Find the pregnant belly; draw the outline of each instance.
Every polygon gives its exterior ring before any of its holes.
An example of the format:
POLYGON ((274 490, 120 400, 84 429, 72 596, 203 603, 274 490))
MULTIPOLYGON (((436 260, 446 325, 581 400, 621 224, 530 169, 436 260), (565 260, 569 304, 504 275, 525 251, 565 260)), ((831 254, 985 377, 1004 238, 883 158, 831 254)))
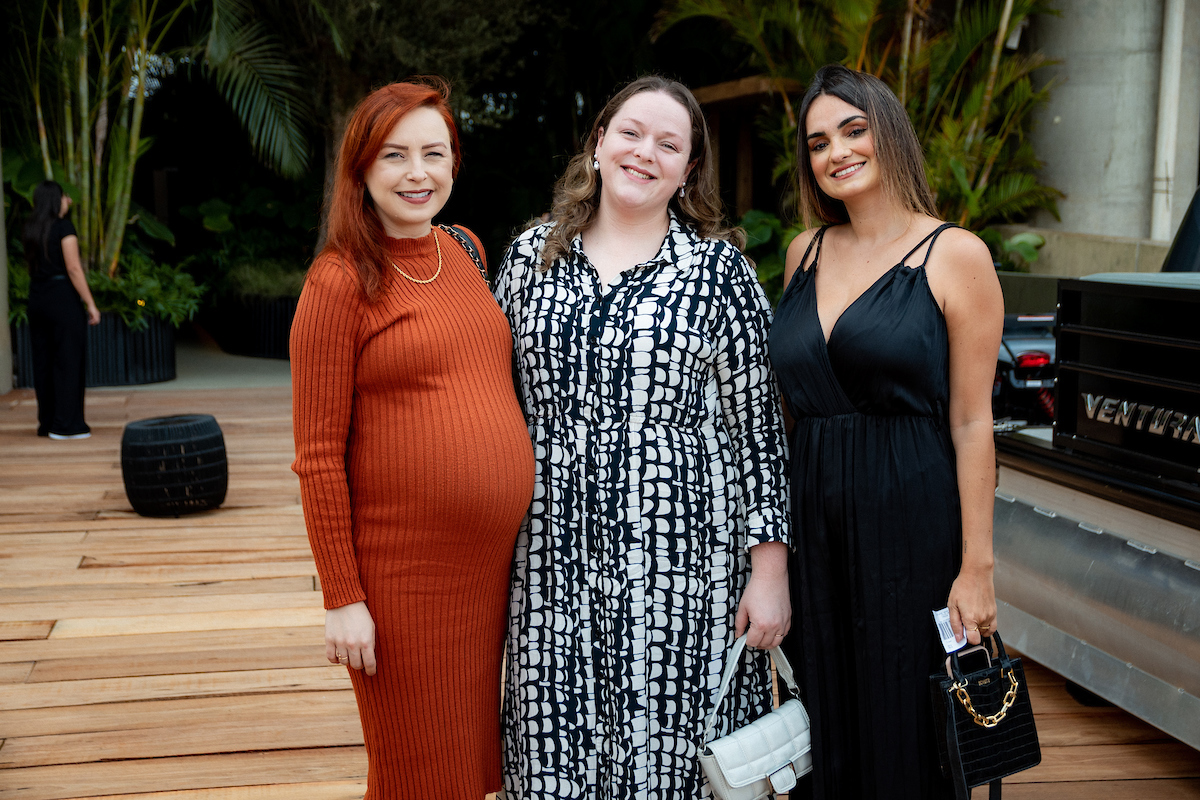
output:
POLYGON ((523 419, 515 412, 489 419, 465 415, 451 415, 419 425, 390 427, 384 431, 358 430, 348 454, 348 470, 356 536, 380 528, 439 537, 441 545, 477 546, 481 537, 513 537, 529 505, 533 483, 533 459, 531 445, 523 419))

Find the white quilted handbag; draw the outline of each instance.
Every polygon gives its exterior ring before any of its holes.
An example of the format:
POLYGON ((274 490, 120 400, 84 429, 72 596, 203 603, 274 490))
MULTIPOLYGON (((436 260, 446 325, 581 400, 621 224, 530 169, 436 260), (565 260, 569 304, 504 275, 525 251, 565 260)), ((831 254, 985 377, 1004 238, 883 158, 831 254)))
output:
POLYGON ((722 702, 737 668, 746 645, 746 636, 742 635, 733 645, 702 737, 699 760, 714 796, 720 800, 760 800, 793 789, 797 779, 812 770, 811 741, 808 715, 800 700, 790 664, 778 647, 769 651, 778 674, 794 695, 778 708, 730 734, 709 742, 722 702))

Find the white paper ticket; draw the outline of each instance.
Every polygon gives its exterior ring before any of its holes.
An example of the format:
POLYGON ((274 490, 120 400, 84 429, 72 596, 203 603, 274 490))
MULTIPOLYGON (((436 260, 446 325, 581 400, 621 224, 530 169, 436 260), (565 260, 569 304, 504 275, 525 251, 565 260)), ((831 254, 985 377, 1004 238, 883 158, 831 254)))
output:
POLYGON ((947 654, 957 651, 967 644, 965 636, 962 641, 956 641, 955 635, 950 623, 949 612, 947 607, 942 609, 933 611, 934 621, 944 649, 947 654))

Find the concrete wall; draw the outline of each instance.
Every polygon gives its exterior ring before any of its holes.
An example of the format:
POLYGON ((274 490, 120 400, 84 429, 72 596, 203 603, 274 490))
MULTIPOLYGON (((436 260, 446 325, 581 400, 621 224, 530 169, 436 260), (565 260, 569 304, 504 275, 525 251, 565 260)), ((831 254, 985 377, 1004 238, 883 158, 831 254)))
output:
POLYGON ((1170 244, 1146 239, 1083 234, 1053 229, 1014 225, 1005 225, 996 227, 1006 238, 1023 231, 1032 231, 1044 237, 1047 243, 1039 250, 1039 259, 1030 266, 1030 274, 1063 277, 1079 277, 1102 272, 1161 272, 1170 244))
POLYGON ((1185 7, 1185 28, 1183 40, 1183 57, 1180 93, 1178 135, 1175 160, 1176 174, 1173 178, 1172 219, 1172 236, 1177 232, 1190 202, 1200 182, 1200 0, 1187 0, 1185 7))
POLYGON ((1161 272, 1170 244, 1144 239, 1093 235, 1015 225, 996 226, 1006 238, 1023 231, 1032 231, 1044 237, 1047 243, 1039 250, 1039 259, 1031 265, 1029 273, 998 272, 1004 296, 1006 313, 1042 313, 1054 310, 1057 302, 1057 283, 1059 278, 1076 278, 1103 272, 1161 272))
MULTIPOLYGON (((1039 158, 1044 161, 1043 179, 1068 195, 1059 204, 1062 222, 1042 212, 1034 221, 1040 228, 1134 238, 1149 237, 1154 165, 1158 92, 1164 0, 1056 0, 1061 16, 1037 16, 1029 31, 1031 46, 1061 63, 1038 71, 1040 81, 1054 81, 1049 103, 1036 112, 1037 125, 1031 136, 1039 158)), ((1200 151, 1200 0, 1186 0, 1186 24, 1174 187, 1176 199, 1171 212, 1177 226, 1195 189, 1200 151)))

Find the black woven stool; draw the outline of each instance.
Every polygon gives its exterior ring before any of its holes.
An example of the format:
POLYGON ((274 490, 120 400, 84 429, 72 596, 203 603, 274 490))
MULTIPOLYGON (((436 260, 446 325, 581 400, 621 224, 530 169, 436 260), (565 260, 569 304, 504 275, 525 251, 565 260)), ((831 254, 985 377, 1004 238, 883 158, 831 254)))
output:
POLYGON ((229 483, 223 433, 212 415, 195 414, 146 419, 127 423, 122 437, 121 454, 122 473, 127 496, 134 510, 142 516, 176 516, 216 508, 224 501, 229 483))

